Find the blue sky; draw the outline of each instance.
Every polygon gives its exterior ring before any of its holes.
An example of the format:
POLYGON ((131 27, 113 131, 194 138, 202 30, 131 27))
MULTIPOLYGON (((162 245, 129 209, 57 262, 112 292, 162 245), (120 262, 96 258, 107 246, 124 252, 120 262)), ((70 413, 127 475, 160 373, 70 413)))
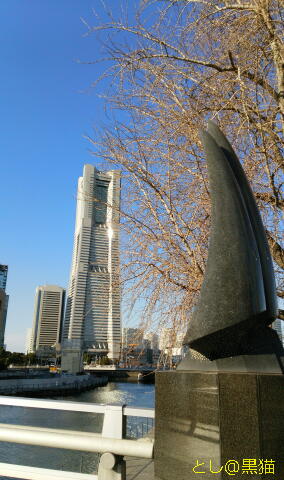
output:
MULTIPOLYGON (((86 29, 79 17, 92 21, 92 7, 100 8, 100 0, 3 0, 0 4, 0 34, 1 64, 0 87, 1 102, 0 117, 1 182, 0 195, 1 214, 0 263, 9 265, 7 292, 10 296, 5 341, 9 350, 24 351, 26 330, 32 323, 35 287, 44 284, 57 284, 67 288, 72 253, 77 181, 85 163, 94 163, 95 159, 88 151, 90 144, 83 138, 84 134, 92 134, 92 127, 104 124, 105 118, 103 102, 97 95, 104 85, 95 91, 89 87, 103 69, 103 65, 85 65, 77 61, 96 60, 101 54, 101 46, 94 35, 84 36, 86 29)), ((115 7, 121 2, 109 0, 109 4, 115 7)))
MULTIPOLYGON (((101 0, 0 0, 0 51, 1 64, 0 87, 0 174, 1 178, 0 197, 1 212, 0 263, 9 265, 7 292, 10 296, 5 341, 9 350, 24 352, 27 328, 32 327, 35 287, 44 284, 59 284, 67 289, 72 251, 76 201, 77 179, 82 173, 84 163, 95 163, 95 158, 89 154, 90 145, 83 135, 92 135, 93 126, 98 127, 106 122, 103 100, 98 96, 106 86, 104 82, 95 89, 89 88, 106 66, 99 64, 88 65, 80 62, 95 61, 103 55, 101 46, 95 35, 86 36, 86 27, 79 18, 82 17, 94 24, 92 7, 102 13, 101 0)), ((120 9, 120 0, 104 0, 117 13, 120 9)), ((129 0, 130 12, 134 10, 135 0, 129 0)))

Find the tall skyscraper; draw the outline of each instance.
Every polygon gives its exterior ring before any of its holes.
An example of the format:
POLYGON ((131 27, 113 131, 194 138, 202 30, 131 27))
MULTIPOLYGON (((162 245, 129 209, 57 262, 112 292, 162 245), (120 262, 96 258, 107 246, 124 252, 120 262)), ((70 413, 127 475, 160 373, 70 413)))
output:
POLYGON ((6 321, 8 305, 9 296, 7 295, 3 289, 0 289, 0 347, 4 348, 4 339, 5 333, 6 321))
POLYGON ((120 304, 119 267, 119 217, 120 195, 120 171, 114 171, 100 172, 93 165, 84 165, 83 177, 79 178, 73 255, 64 326, 64 339, 63 368, 76 370, 74 364, 79 361, 73 358, 73 367, 70 367, 70 363, 67 358, 67 348, 72 357, 71 351, 87 351, 106 352, 111 360, 119 358, 121 338, 120 304))
POLYGON ((4 347, 4 339, 6 323, 7 312, 8 308, 9 296, 5 293, 7 280, 8 271, 8 267, 9 266, 0 264, 0 347, 4 347))
POLYGON ((54 285, 44 285, 36 288, 33 328, 32 333, 32 348, 33 352, 38 352, 42 349, 53 346, 61 341, 64 308, 65 290, 61 287, 54 285))
POLYGON ((7 277, 8 273, 8 267, 9 266, 0 264, 0 289, 6 290, 7 277))

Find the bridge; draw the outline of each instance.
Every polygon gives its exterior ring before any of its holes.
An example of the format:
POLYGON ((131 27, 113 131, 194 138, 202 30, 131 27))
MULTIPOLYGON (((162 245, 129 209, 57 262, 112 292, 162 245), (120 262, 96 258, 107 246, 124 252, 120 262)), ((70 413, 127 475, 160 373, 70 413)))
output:
POLYGON ((154 383, 155 377, 156 368, 142 366, 133 368, 129 367, 121 368, 123 367, 118 367, 114 365, 108 365, 102 366, 96 365, 86 365, 83 370, 88 373, 94 373, 97 375, 106 375, 109 379, 113 378, 126 377, 133 377, 138 380, 147 383, 154 383))
POLYGON ((145 371, 146 372, 153 372, 157 371, 157 369, 153 367, 144 366, 134 367, 124 367, 126 368, 115 366, 117 365, 88 365, 84 366, 84 371, 112 371, 137 372, 145 371))

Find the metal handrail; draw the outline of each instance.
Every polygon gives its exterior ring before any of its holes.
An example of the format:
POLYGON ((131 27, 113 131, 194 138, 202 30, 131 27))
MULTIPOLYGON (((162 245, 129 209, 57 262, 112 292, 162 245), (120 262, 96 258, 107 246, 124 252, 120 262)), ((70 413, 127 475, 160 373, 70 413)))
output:
MULTIPOLYGON (((104 414, 109 405, 107 404, 96 404, 84 402, 75 402, 63 400, 52 400, 38 399, 22 397, 0 396, 0 405, 15 406, 20 407, 35 408, 56 410, 84 412, 89 413, 99 413, 104 414)), ((153 408, 139 407, 135 407, 123 406, 123 414, 127 416, 144 417, 155 418, 155 412, 153 408)))
POLYGON ((123 410, 124 415, 128 416, 143 417, 151 418, 155 418, 155 411, 153 408, 141 407, 131 407, 125 406, 123 410))
MULTIPOLYGON (((126 456, 149 459, 153 458, 153 451, 154 445, 153 440, 147 439, 132 440, 123 438, 124 429, 126 416, 150 418, 154 418, 154 409, 131 407, 120 405, 81 403, 69 401, 50 400, 7 396, 0 396, 0 405, 6 405, 20 407, 92 413, 104 414, 102 434, 86 432, 8 424, 0 424, 0 441, 12 442, 29 445, 34 445, 95 453, 101 453, 98 475, 80 474, 80 480, 109 480, 118 479, 125 480, 125 469, 123 457, 126 456)), ((0 463, 1 474, 28 480, 49 480, 49 473, 54 480, 77 480, 76 473, 7 464, 0 463)))
POLYGON ((81 451, 96 453, 110 452, 116 455, 137 457, 140 458, 153 458, 153 443, 150 441, 141 441, 110 438, 104 437, 100 434, 88 433, 83 433, 76 431, 72 431, 52 429, 36 427, 30 427, 7 424, 0 424, 0 437, 1 441, 13 442, 22 444, 58 448, 81 451))

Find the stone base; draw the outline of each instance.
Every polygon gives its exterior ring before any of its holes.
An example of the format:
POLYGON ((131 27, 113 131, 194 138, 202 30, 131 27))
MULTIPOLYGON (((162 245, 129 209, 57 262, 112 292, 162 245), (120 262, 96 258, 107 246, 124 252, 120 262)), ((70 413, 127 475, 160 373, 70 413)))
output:
POLYGON ((156 377, 155 461, 155 478, 163 480, 196 480, 199 473, 204 472, 201 478, 224 479, 233 478, 237 480, 248 478, 252 480, 282 480, 284 476, 284 375, 280 374, 209 372, 181 371, 157 372, 156 377), (236 462, 227 463, 230 459, 236 462))
POLYGON ((177 369, 182 371, 186 370, 191 371, 206 372, 223 372, 246 373, 266 373, 279 374, 284 373, 284 356, 272 354, 265 354, 261 355, 243 355, 232 357, 222 358, 217 360, 211 361, 206 358, 201 359, 196 359, 188 355, 184 358, 178 366, 177 369))
POLYGON ((72 350, 66 349, 62 351, 61 362, 61 372, 65 371, 69 373, 75 374, 83 371, 83 355, 81 350, 72 350))

